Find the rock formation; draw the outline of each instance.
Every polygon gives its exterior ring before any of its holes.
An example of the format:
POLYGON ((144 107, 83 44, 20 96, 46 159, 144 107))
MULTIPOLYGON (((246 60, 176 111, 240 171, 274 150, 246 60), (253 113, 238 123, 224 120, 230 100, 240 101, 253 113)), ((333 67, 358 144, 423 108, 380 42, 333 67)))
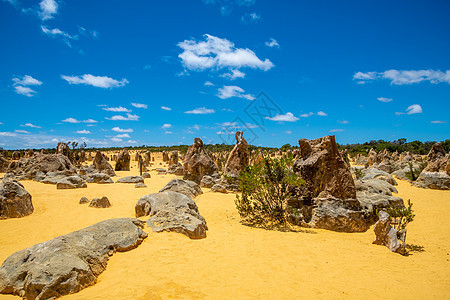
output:
POLYGON ((250 155, 248 148, 248 144, 244 137, 242 131, 237 131, 235 135, 236 140, 236 144, 230 154, 227 161, 225 166, 224 173, 228 176, 238 177, 241 172, 245 169, 245 167, 249 165, 249 161, 250 155))
POLYGON ((93 168, 102 173, 104 173, 110 176, 116 176, 116 175, 112 167, 100 151, 97 151, 93 161, 93 168))
POLYGON ((164 187, 160 190, 160 192, 171 191, 180 193, 185 195, 191 198, 194 198, 201 194, 203 194, 203 192, 198 184, 192 181, 186 180, 177 179, 173 179, 164 187))
POLYGON ((211 155, 207 150, 203 148, 203 141, 199 138, 195 138, 194 143, 189 147, 187 152, 183 163, 184 173, 184 179, 191 180, 199 183, 204 175, 209 175, 214 177, 218 177, 218 170, 217 166, 214 162, 211 155))
POLYGON ((100 208, 107 208, 111 206, 111 204, 109 200, 106 196, 104 196, 100 198, 95 198, 90 201, 89 207, 100 208))
POLYGON ((107 220, 74 232, 60 236, 17 252, 8 257, 0 268, 0 293, 18 295, 25 299, 54 299, 69 294, 75 293, 97 282, 97 278, 106 268, 109 257, 117 251, 122 252, 131 250, 140 245, 147 235, 143 230, 144 222, 131 218, 123 218, 107 220))
POLYGON ((147 223, 155 232, 172 231, 184 234, 193 239, 205 238, 207 227, 205 219, 200 215, 196 204, 192 199, 187 196, 176 192, 168 191, 166 192, 150 194, 140 198, 135 207, 136 217, 151 216, 147 223))
POLYGON ((12 160, 19 160, 20 158, 20 152, 18 151, 14 151, 12 154, 12 160))
POLYGON ((32 196, 28 193, 20 182, 13 180, 3 180, 0 184, 0 219, 13 218, 18 218, 23 217, 29 215, 34 212, 34 208, 32 202, 32 196))
POLYGON ((115 171, 130 171, 130 161, 131 159, 128 150, 124 148, 122 150, 117 158, 116 164, 115 167, 115 171))
POLYGON ((117 180, 116 183, 144 183, 144 178, 140 176, 125 176, 127 177, 123 177, 117 180))
POLYGON ((57 189, 70 189, 83 188, 87 188, 87 185, 84 179, 77 175, 72 175, 74 176, 68 176, 58 181, 56 185, 57 189))
POLYGON ((400 231, 400 232, 395 229, 391 227, 390 218, 389 214, 383 211, 379 211, 379 220, 375 224, 373 229, 375 233, 376 237, 372 244, 383 245, 389 248, 391 252, 396 252, 401 254, 405 254, 405 247, 406 229, 400 231), (402 242, 400 244, 399 237, 402 242))
POLYGON ((56 147, 56 154, 61 154, 67 156, 65 157, 69 157, 70 149, 67 143, 62 142, 58 142, 57 146, 56 147))

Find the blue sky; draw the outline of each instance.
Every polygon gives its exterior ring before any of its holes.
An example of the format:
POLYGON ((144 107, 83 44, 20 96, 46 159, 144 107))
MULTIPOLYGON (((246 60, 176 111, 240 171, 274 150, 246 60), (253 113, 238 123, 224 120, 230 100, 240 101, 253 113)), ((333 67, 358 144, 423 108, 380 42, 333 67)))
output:
POLYGON ((2 112, 0 116, 0 146, 6 148, 52 147, 59 141, 86 141, 89 147, 151 145, 191 144, 195 137, 202 137, 205 143, 235 143, 231 132, 240 129, 252 144, 278 147, 286 143, 296 144, 299 138, 316 138, 334 133, 339 143, 365 142, 374 139, 442 140, 450 137, 450 1, 264 1, 260 0, 134 1, 0 0, 0 101, 2 112))

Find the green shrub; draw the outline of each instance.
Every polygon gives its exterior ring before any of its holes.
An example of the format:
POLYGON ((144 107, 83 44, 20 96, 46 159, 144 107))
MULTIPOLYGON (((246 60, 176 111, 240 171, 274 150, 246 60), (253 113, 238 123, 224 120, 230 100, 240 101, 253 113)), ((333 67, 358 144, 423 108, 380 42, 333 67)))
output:
POLYGON ((416 169, 413 168, 412 162, 410 162, 409 165, 409 169, 410 169, 405 175, 408 179, 412 181, 416 181, 418 177, 423 170, 426 166, 426 163, 422 163, 418 166, 420 167, 416 169))
POLYGON ((412 208, 413 205, 409 199, 407 207, 396 207, 392 206, 388 208, 387 209, 387 213, 390 215, 391 219, 391 223, 395 229, 399 231, 405 229, 406 229, 407 225, 414 220, 415 216, 414 212, 412 208))
POLYGON ((239 178, 240 188, 242 192, 241 196, 237 195, 235 201, 236 207, 243 221, 248 224, 264 226, 281 225, 286 225, 287 221, 287 201, 291 195, 292 186, 297 186, 305 183, 299 176, 295 174, 289 166, 292 165, 292 159, 284 158, 277 158, 271 159, 266 156, 260 165, 252 166, 248 166, 241 174, 239 178))

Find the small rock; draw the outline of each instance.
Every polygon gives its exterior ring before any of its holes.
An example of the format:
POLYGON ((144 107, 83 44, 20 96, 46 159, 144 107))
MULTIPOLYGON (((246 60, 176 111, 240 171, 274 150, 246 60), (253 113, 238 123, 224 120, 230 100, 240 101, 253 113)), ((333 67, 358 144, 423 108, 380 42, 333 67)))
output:
POLYGON ((139 183, 141 182, 135 184, 135 188, 145 188, 148 187, 144 184, 146 183, 139 183))
POLYGON ((121 178, 116 181, 116 183, 144 183, 144 178, 140 176, 127 176, 122 178, 121 178))
POLYGON ((90 202, 89 207, 102 208, 107 208, 111 206, 109 199, 105 196, 101 197, 103 198, 95 198, 90 202))
POLYGON ((82 197, 79 202, 79 204, 86 204, 90 202, 88 198, 86 197, 82 197))
POLYGON ((142 176, 145 180, 145 178, 151 178, 151 175, 149 173, 145 172, 143 174, 142 172, 142 176))

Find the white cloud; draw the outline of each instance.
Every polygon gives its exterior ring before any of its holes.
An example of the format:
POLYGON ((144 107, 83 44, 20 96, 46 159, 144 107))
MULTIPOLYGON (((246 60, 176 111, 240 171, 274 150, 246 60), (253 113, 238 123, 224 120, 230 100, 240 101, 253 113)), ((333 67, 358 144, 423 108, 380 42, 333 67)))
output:
POLYGON ((288 130, 289 131, 285 131, 286 134, 292 134, 292 131, 288 130))
POLYGON ((224 128, 230 127, 235 129, 240 128, 240 127, 237 122, 223 122, 225 123, 221 123, 217 124, 224 128))
POLYGON ((328 131, 331 133, 336 132, 342 132, 346 130, 342 129, 332 129, 328 131))
POLYGON ((350 122, 346 120, 338 120, 337 122, 341 124, 349 124, 350 122))
POLYGON ((74 118, 69 117, 64 120, 62 120, 62 122, 71 123, 97 123, 97 121, 92 119, 82 120, 78 120, 74 118))
POLYGON ((444 121, 436 120, 435 121, 431 121, 431 123, 436 124, 445 124, 448 122, 444 121))
POLYGON ((287 113, 283 115, 281 114, 277 114, 276 116, 272 117, 267 117, 265 118, 272 121, 289 122, 295 122, 299 120, 300 119, 296 117, 290 112, 287 113))
POLYGON ((172 134, 174 132, 169 131, 165 131, 165 134, 172 134))
POLYGON ((41 28, 42 32, 49 36, 54 37, 59 36, 64 38, 77 40, 78 38, 77 34, 73 36, 63 31, 58 28, 55 28, 51 29, 45 26, 41 26, 41 28))
POLYGON ((12 84, 15 85, 27 86, 34 85, 38 85, 36 86, 42 85, 42 82, 36 79, 31 76, 27 75, 26 75, 21 78, 23 79, 18 78, 14 78, 12 79, 14 83, 12 84))
POLYGON ((421 113, 423 112, 421 106, 417 104, 412 104, 414 105, 410 105, 406 110, 406 112, 396 112, 395 114, 397 115, 408 114, 408 115, 421 113))
POLYGON ((205 33, 205 41, 186 40, 177 44, 184 51, 179 55, 185 68, 192 70, 201 71, 208 69, 216 70, 222 68, 238 69, 243 67, 247 67, 255 69, 260 69, 266 71, 270 69, 274 66, 270 60, 266 59, 263 61, 257 57, 253 51, 247 48, 236 48, 234 44, 226 39, 222 39, 205 33))
POLYGON ((197 108, 190 111, 186 111, 183 113, 190 114, 211 114, 215 113, 215 110, 213 109, 208 109, 204 107, 199 107, 201 108, 197 108))
POLYGON ((279 48, 279 44, 278 43, 274 38, 270 38, 270 40, 266 42, 265 43, 266 46, 270 47, 274 47, 279 48))
POLYGON ((0 136, 12 137, 17 136, 17 134, 12 132, 0 132, 0 136))
POLYGON ((168 111, 171 111, 172 109, 172 108, 164 106, 161 106, 161 109, 168 111))
POLYGON ((308 112, 310 113, 305 113, 300 115, 300 117, 306 118, 311 116, 315 114, 312 112, 308 112))
POLYGON ((250 94, 244 94, 245 91, 241 88, 237 86, 222 86, 224 87, 218 89, 218 93, 217 96, 222 99, 227 99, 232 97, 236 97, 243 98, 249 100, 253 100, 256 98, 250 94))
POLYGON ((391 102, 394 100, 391 98, 380 97, 376 99, 382 102, 389 103, 387 102, 391 102))
POLYGON ((20 86, 15 86, 14 88, 16 93, 22 95, 29 97, 32 97, 37 92, 32 89, 28 87, 20 86))
POLYGON ((203 84, 206 86, 214 86, 214 84, 212 82, 208 81, 207 81, 203 84))
POLYGON ((133 129, 129 128, 131 129, 123 129, 119 127, 113 127, 112 130, 116 132, 126 133, 129 132, 127 133, 133 132, 133 129))
POLYGON ((41 126, 34 125, 31 123, 27 123, 23 125, 19 125, 22 127, 26 127, 37 128, 41 128, 41 126))
POLYGON ((42 20, 46 20, 54 18, 54 15, 57 14, 58 7, 58 3, 54 0, 42 0, 39 5, 40 7, 39 16, 40 16, 42 20))
POLYGON ((328 116, 325 112, 321 111, 320 111, 316 113, 318 114, 316 115, 321 116, 328 116))
POLYGON ((113 116, 111 118, 107 118, 105 119, 112 120, 129 121, 138 121, 140 117, 138 115, 134 115, 129 113, 126 113, 127 117, 125 117, 121 115, 117 115, 113 116))
POLYGON ((172 125, 170 124, 165 124, 160 128, 165 129, 167 129, 172 127, 172 125))
POLYGON ((126 133, 122 133, 124 134, 119 134, 114 137, 118 138, 130 138, 130 135, 126 133))
POLYGON ((390 80, 392 85, 401 85, 418 83, 428 81, 433 84, 444 83, 450 84, 450 69, 444 72, 439 70, 388 70, 383 72, 369 72, 365 73, 359 72, 355 73, 353 77, 354 80, 359 80, 358 84, 361 82, 379 79, 385 79, 390 80))
POLYGON ((78 130, 80 131, 76 131, 76 133, 81 134, 90 134, 91 132, 87 130, 78 130))
POLYGON ((81 76, 68 76, 62 75, 60 76, 70 84, 81 84, 90 85, 95 87, 106 88, 110 88, 123 86, 128 83, 129 83, 127 79, 123 79, 119 81, 106 76, 96 76, 89 74, 85 74, 81 76))
POLYGON ((148 108, 148 105, 147 104, 135 103, 131 103, 131 105, 137 108, 141 108, 146 109, 148 108))
POLYGON ((233 80, 237 78, 244 78, 246 74, 236 69, 232 69, 229 73, 222 74, 221 77, 228 78, 231 80, 233 80))
POLYGON ((200 131, 200 126, 196 124, 195 124, 191 127, 194 129, 198 131, 199 129, 200 131))
POLYGON ((123 140, 119 138, 114 137, 110 139, 112 140, 110 141, 117 142, 122 142, 123 140))
POLYGON ((120 106, 118 107, 107 107, 101 108, 106 111, 117 112, 130 112, 132 111, 128 109, 120 106))
POLYGON ((30 132, 23 130, 15 130, 15 133, 20 133, 29 134, 30 132))
POLYGON ((260 126, 255 124, 249 123, 245 123, 245 127, 249 129, 259 128, 258 127, 260 126))
POLYGON ((135 140, 128 140, 127 143, 131 144, 135 144, 138 142, 135 140))
POLYGON ((258 22, 261 18, 262 17, 258 14, 254 12, 252 13, 248 13, 242 16, 241 18, 241 22, 247 24, 254 24, 258 22))

